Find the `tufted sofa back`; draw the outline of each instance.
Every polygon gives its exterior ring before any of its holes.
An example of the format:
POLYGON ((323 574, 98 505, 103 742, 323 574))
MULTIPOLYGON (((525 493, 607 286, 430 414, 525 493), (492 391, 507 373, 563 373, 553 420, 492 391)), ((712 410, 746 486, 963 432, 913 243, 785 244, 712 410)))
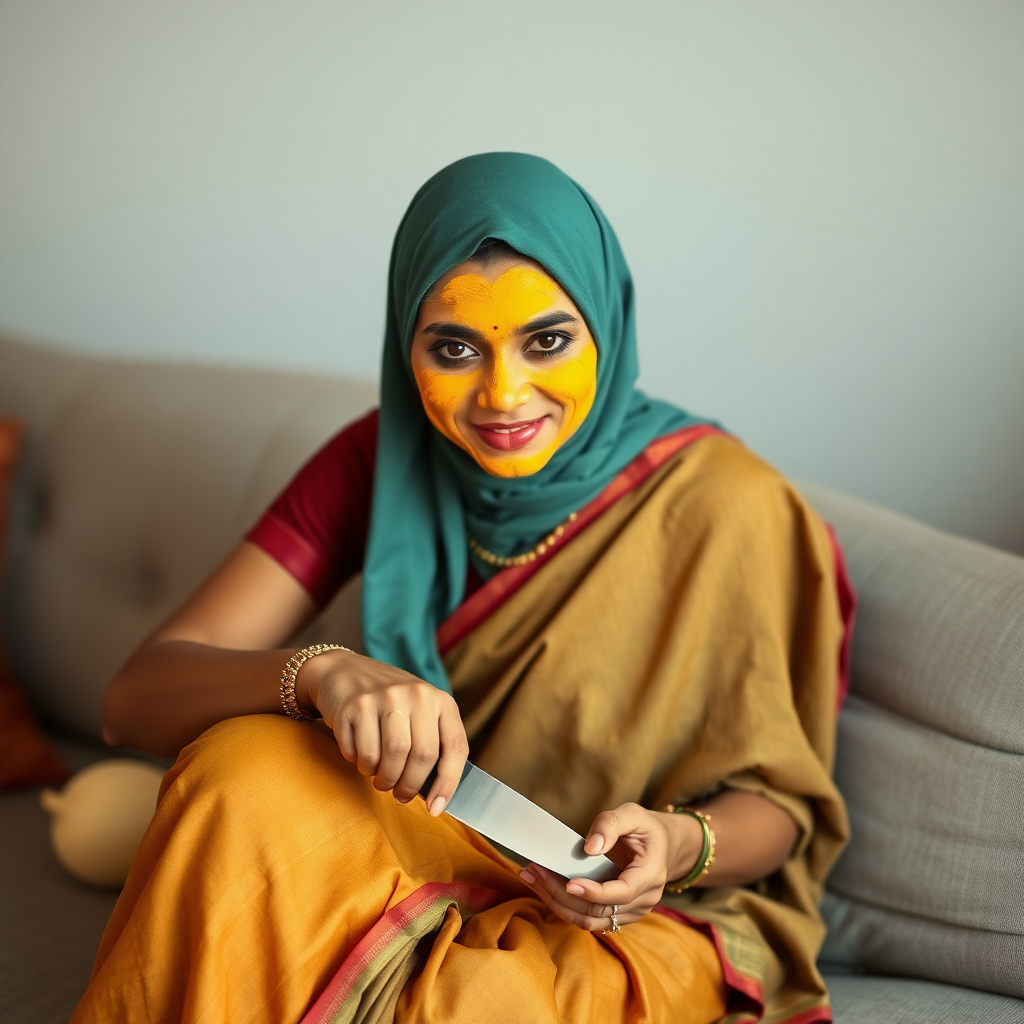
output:
MULTIPOLYGON (((35 703, 49 721, 75 733, 100 738, 100 703, 106 683, 138 641, 176 606, 232 548, 300 464, 332 433, 376 403, 376 386, 365 382, 276 373, 81 358, 0 338, 0 412, 21 417, 28 425, 27 450, 15 486, 13 538, 4 580, 4 632, 12 666, 30 689, 35 703)), ((306 635, 343 637, 350 647, 358 640, 357 593, 349 586, 306 635)))
POLYGON ((1024 997, 1024 560, 819 487, 806 485, 803 492, 838 532, 860 600, 853 644, 851 692, 839 722, 835 778, 848 803, 853 839, 829 880, 824 909, 829 928, 822 959, 845 966, 929 978, 1024 997))

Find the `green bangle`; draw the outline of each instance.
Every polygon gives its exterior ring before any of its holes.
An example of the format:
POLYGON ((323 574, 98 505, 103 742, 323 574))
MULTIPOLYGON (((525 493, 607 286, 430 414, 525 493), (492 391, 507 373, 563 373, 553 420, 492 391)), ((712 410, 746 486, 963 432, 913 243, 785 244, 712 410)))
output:
POLYGON ((670 804, 661 809, 666 813, 687 814, 697 819, 702 829, 702 849, 693 868, 684 878, 666 884, 663 891, 671 893, 680 893, 694 885, 701 878, 707 874, 715 858, 716 840, 715 834, 710 824, 710 816, 703 812, 684 807, 680 807, 670 804))

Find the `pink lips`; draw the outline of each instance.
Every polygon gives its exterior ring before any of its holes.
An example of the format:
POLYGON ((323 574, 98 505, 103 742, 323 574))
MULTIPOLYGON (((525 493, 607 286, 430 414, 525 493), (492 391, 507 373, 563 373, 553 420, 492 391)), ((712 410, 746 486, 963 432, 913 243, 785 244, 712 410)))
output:
POLYGON ((547 416, 533 420, 510 423, 499 422, 482 424, 473 424, 474 428, 485 443, 498 450, 505 451, 513 451, 525 447, 537 436, 547 416))

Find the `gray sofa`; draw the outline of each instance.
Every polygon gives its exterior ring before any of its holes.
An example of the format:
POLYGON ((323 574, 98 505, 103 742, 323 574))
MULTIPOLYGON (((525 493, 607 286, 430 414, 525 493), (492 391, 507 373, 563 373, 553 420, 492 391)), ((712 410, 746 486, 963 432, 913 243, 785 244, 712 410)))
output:
MULTIPOLYGON (((809 484, 804 491, 840 535, 861 601, 854 646, 852 692, 839 723, 837 779, 849 803, 855 837, 832 877, 824 908, 831 928, 821 959, 839 1024, 973 1024, 1024 1021, 1024 561, 809 484)), ((0 339, 0 414, 20 415, 30 426, 29 447, 17 487, 14 537, 5 583, 3 624, 11 661, 65 757, 74 769, 109 753, 98 743, 100 698, 106 681, 141 635, 169 612, 235 542, 290 474, 324 438, 375 402, 374 388, 364 383, 284 374, 92 360, 0 339)), ((51 855, 36 789, 0 794, 0 1022, 44 1024, 66 1020, 87 981, 92 957, 116 894, 87 889, 63 873, 51 855)), ((303 637, 359 644, 357 583, 338 597, 303 637)))

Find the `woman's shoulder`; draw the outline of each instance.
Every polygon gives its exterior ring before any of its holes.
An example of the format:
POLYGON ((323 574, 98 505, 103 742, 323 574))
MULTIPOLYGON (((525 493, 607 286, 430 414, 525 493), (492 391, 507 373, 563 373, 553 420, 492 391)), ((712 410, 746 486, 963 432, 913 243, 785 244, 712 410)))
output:
POLYGON ((346 579, 361 568, 368 534, 378 431, 378 412, 377 408, 333 434, 302 466, 246 536, 246 540, 258 546, 286 568, 323 605, 346 579))
POLYGON ((716 522, 763 523, 767 520, 788 521, 814 515, 794 484, 777 469, 754 452, 735 436, 722 432, 703 437, 684 450, 674 459, 661 484, 676 511, 684 507, 688 516, 698 514, 716 522))
POLYGON ((351 506, 368 506, 372 489, 378 432, 379 410, 375 408, 360 418, 348 424, 331 437, 301 466, 272 507, 280 511, 286 507, 296 516, 320 521, 323 527, 334 532, 336 518, 351 506))
POLYGON ((793 488, 791 483, 776 468, 752 451, 736 436, 721 430, 715 430, 697 437, 667 460, 669 471, 664 481, 673 487, 691 489, 700 488, 727 496, 732 493, 753 495, 759 492, 770 492, 778 488, 793 488))
POLYGON ((375 458, 379 428, 379 408, 375 407, 356 420, 349 422, 325 442, 309 461, 309 465, 320 461, 326 465, 335 464, 340 460, 345 461, 356 459, 372 468, 375 458))

